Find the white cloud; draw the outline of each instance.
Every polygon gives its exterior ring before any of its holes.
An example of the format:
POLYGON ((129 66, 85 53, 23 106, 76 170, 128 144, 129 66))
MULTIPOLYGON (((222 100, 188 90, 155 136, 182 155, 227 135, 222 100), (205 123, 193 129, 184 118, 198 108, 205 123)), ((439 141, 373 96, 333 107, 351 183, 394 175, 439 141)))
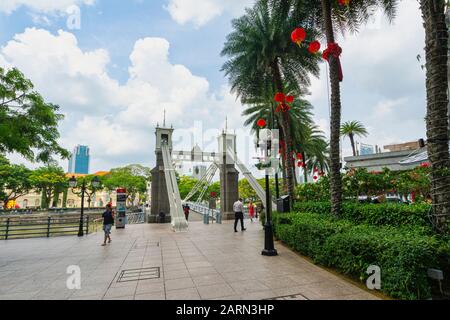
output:
POLYGON ((51 1, 47 0, 2 0, 0 3, 0 12, 5 12, 3 13, 9 14, 21 7, 24 6, 32 10, 37 12, 50 13, 56 13, 65 12, 67 8, 73 5, 93 5, 96 0, 55 0, 51 1))
POLYGON ((62 112, 68 116, 61 124, 62 144, 70 150, 77 144, 88 144, 92 151, 92 170, 108 169, 111 167, 132 162, 138 162, 151 165, 151 160, 154 156, 154 127, 157 122, 162 123, 163 109, 167 109, 167 125, 173 124, 176 129, 190 129, 196 120, 201 120, 207 136, 213 128, 217 132, 222 128, 224 119, 228 115, 230 128, 242 128, 241 106, 229 92, 228 88, 224 87, 218 92, 211 92, 208 81, 204 78, 195 75, 183 65, 172 64, 169 60, 169 43, 163 38, 145 38, 137 41, 130 55, 129 79, 122 86, 106 72, 110 62, 108 51, 101 49, 86 52, 79 48, 76 37, 70 33, 59 30, 56 35, 41 29, 31 28, 17 35, 0 50, 0 65, 16 66, 34 83, 36 88, 47 100, 60 105, 62 112))
POLYGON ((244 8, 253 4, 255 0, 229 0, 225 1, 219 0, 169 0, 169 3, 166 8, 169 12, 173 20, 182 25, 191 22, 197 27, 203 26, 218 16, 219 16, 225 12, 227 12, 234 16, 240 15, 244 12, 244 8))

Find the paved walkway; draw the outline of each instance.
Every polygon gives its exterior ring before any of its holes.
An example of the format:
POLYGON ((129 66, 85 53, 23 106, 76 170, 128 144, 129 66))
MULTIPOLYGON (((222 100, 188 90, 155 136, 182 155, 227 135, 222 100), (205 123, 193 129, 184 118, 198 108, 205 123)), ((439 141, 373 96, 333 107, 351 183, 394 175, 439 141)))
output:
POLYGON ((81 238, 75 236, 52 238, 0 241, 0 300, 9 299, 140 299, 181 299, 298 299, 378 299, 374 295, 316 266, 278 243, 276 245, 279 255, 275 257, 266 257, 261 255, 264 234, 260 223, 246 221, 247 231, 234 233, 231 220, 222 224, 205 224, 191 221, 188 233, 175 233, 170 230, 170 224, 154 224, 128 225, 125 229, 112 231, 113 243, 104 247, 100 246, 102 239, 101 232, 81 238), (81 290, 67 290, 66 281, 69 276, 66 272, 68 265, 78 265, 81 269, 81 290), (141 269, 140 274, 133 269, 141 269))

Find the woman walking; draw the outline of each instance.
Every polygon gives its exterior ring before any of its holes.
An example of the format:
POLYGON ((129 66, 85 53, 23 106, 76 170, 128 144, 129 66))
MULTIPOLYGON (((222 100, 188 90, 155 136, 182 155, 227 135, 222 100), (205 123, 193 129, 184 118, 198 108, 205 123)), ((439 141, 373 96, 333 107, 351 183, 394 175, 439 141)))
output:
POLYGON ((106 244, 107 239, 109 244, 112 242, 110 235, 112 227, 114 223, 114 214, 112 210, 112 208, 110 204, 109 203, 106 207, 106 211, 102 214, 103 220, 103 229, 105 234, 104 239, 104 243, 101 245, 103 246, 107 245, 106 244))
POLYGON ((255 216, 255 207, 253 203, 252 202, 251 200, 248 207, 249 209, 249 214, 251 222, 253 222, 253 220, 255 216))

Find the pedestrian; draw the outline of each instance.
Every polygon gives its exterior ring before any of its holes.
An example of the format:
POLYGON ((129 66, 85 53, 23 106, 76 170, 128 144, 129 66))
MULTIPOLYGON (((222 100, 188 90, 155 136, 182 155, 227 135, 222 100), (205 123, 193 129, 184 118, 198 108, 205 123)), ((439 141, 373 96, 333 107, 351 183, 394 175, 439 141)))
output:
POLYGON ((253 220, 255 217, 255 207, 252 201, 251 200, 248 207, 249 209, 249 214, 251 222, 253 222, 253 220))
POLYGON ((109 203, 106 207, 106 211, 102 214, 103 220, 104 239, 104 244, 103 242, 102 246, 105 246, 108 239, 108 243, 112 243, 110 242, 112 241, 110 236, 112 227, 114 223, 114 213, 110 204, 109 203))
POLYGON ((187 204, 185 205, 184 206, 184 212, 186 220, 187 221, 188 221, 190 210, 190 208, 188 204, 187 204))
POLYGON ((239 219, 241 223, 241 231, 245 231, 247 229, 245 228, 244 227, 244 222, 243 217, 244 219, 243 209, 243 205, 242 200, 240 197, 233 205, 233 211, 235 212, 235 216, 234 231, 237 232, 237 226, 239 219))

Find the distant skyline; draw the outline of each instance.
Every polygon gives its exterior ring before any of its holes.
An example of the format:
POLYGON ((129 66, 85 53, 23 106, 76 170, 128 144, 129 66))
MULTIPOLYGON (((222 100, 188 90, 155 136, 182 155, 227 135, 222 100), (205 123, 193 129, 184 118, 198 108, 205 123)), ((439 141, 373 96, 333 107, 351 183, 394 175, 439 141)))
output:
POLYGON ((79 145, 74 148, 68 163, 68 173, 83 174, 89 174, 90 154, 90 150, 88 146, 79 145))
MULTIPOLYGON (((230 130, 238 130, 238 148, 244 162, 253 163, 254 147, 248 129, 244 129, 241 114, 244 108, 229 91, 228 81, 220 70, 224 60, 220 53, 227 34, 231 31, 231 19, 240 16, 253 1, 185 0, 62 0, 58 1, 2 0, 0 4, 0 67, 16 66, 29 78, 47 101, 58 104, 66 118, 60 123, 61 145, 70 150, 77 144, 89 145, 92 153, 91 172, 106 170, 132 163, 139 163, 150 167, 154 165, 154 126, 163 119, 163 110, 167 109, 167 124, 174 126, 178 149, 190 149, 191 142, 198 141, 208 150, 216 149, 215 134, 224 128, 226 116, 230 130), (74 28, 74 8, 80 8, 80 28, 74 28)), ((423 63, 424 32, 417 1, 401 1, 397 17, 391 26, 383 16, 378 15, 356 35, 348 35, 338 40, 343 49, 342 60, 344 79, 342 86, 343 121, 358 120, 367 127, 370 136, 358 142, 382 146, 387 144, 417 140, 425 136, 425 74, 421 67, 423 63)), ((313 79, 308 99, 314 107, 314 117, 318 125, 329 135, 329 109, 326 65, 322 63, 320 79, 313 79)), ((14 163, 26 163, 34 168, 40 164, 30 164, 17 155, 8 155, 14 163)), ((343 139, 343 156, 352 155, 350 143, 343 139)), ((65 168, 68 164, 66 160, 59 163, 65 168)))

